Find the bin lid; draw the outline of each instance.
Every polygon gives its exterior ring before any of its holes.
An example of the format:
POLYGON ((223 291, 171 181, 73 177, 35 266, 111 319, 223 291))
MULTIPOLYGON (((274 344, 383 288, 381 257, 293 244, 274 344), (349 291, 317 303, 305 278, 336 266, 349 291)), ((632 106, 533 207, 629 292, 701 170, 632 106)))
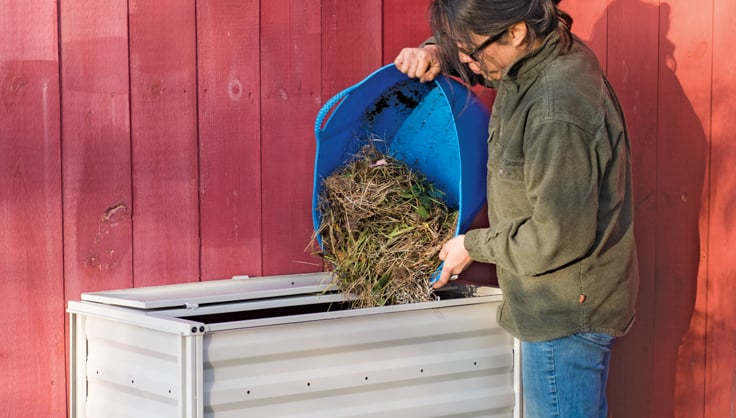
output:
POLYGON ((327 273, 309 273, 303 274, 258 277, 236 276, 230 279, 135 288, 83 293, 80 298, 84 301, 148 310, 152 309, 169 308, 182 306, 191 307, 206 304, 250 300, 324 292, 330 290, 333 286, 333 277, 327 273))

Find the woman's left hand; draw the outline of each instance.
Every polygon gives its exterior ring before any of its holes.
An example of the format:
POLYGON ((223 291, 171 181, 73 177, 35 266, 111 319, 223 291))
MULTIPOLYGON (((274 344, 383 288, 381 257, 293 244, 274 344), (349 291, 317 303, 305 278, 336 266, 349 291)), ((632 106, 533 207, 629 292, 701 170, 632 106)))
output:
POLYGON ((444 261, 439 279, 433 284, 433 288, 437 289, 447 284, 451 276, 458 275, 468 267, 473 261, 466 249, 464 243, 465 234, 461 234, 451 239, 444 244, 439 254, 439 258, 444 261))

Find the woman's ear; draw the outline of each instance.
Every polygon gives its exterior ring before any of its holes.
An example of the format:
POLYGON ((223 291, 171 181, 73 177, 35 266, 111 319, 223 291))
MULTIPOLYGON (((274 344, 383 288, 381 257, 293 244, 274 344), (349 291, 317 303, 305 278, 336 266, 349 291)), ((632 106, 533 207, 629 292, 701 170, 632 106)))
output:
POLYGON ((517 22, 509 27, 508 32, 511 45, 515 47, 523 47, 527 39, 528 28, 525 22, 517 22))

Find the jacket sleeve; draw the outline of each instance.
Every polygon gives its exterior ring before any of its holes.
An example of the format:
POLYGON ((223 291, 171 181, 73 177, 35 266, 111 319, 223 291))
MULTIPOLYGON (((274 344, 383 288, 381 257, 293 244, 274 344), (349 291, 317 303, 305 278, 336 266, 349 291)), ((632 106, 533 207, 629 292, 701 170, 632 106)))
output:
POLYGON ((420 46, 422 48, 423 48, 428 45, 435 45, 436 43, 436 42, 434 37, 430 37, 424 41, 420 46))
MULTIPOLYGON (((580 260, 590 253, 598 234, 598 202, 601 176, 610 154, 605 146, 596 142, 593 134, 587 132, 571 123, 556 121, 543 121, 528 128, 524 135, 523 183, 517 187, 522 188, 531 210, 518 214, 490 227, 468 231, 465 240, 465 246, 472 258, 479 261, 493 263, 517 275, 530 276, 545 274, 580 260)), ((513 208, 504 207, 507 195, 489 195, 489 204, 500 205, 504 210, 513 212, 513 208)), ((506 181, 495 177, 499 173, 490 173, 489 182, 496 183, 506 181)), ((492 193, 496 190, 506 190, 501 185, 488 189, 492 193)))

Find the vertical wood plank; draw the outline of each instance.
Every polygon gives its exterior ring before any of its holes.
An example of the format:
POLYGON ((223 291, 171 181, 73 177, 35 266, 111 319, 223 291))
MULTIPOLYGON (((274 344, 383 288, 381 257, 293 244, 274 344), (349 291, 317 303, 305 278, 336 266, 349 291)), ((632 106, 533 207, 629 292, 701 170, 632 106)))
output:
MULTIPOLYGON (((320 107, 330 100, 335 95, 357 83, 381 66, 381 0, 375 0, 356 3, 350 3, 338 0, 327 0, 322 2, 321 25, 321 83, 318 103, 320 107)), ((305 171, 314 169, 314 154, 316 139, 311 128, 306 138, 310 147, 305 147, 305 160, 309 160, 309 152, 311 152, 311 168, 307 166, 303 167, 305 171)), ((322 262, 315 258, 308 261, 318 269, 322 262)), ((311 197, 308 213, 312 212, 311 197)), ((311 178, 313 171, 304 174, 311 178)), ((312 191, 311 183, 308 190, 312 191)))
MULTIPOLYGON (((226 278, 238 274, 260 275, 262 271, 262 251, 261 204, 262 200, 260 99, 259 22, 259 2, 255 0, 225 0, 221 1, 201 0, 197 2, 197 28, 199 91, 199 124, 201 259, 202 279, 226 278)), ((283 119, 292 118, 293 110, 279 115, 283 119)), ((275 161, 264 160, 273 165, 284 166, 275 161)))
POLYGON ((324 0, 322 5, 321 66, 321 103, 327 102, 334 95, 360 81, 365 77, 382 66, 381 50, 382 44, 382 28, 381 0, 373 0, 358 2, 348 2, 337 0, 324 0))
POLYGON ((734 279, 736 275, 736 235, 736 146, 733 133, 733 116, 736 112, 736 63, 732 51, 736 36, 733 30, 736 20, 736 4, 731 0, 714 0, 713 42, 712 133, 710 175, 708 254, 707 270, 708 274, 707 293, 707 377, 705 387, 706 400, 705 417, 733 416, 736 401, 736 305, 733 300, 736 290, 734 279))
MULTIPOLYGON (((659 8, 657 4, 639 0, 635 1, 613 0, 601 19, 608 21, 596 23, 595 27, 607 27, 606 44, 607 74, 619 97, 624 111, 631 138, 632 169, 634 182, 635 225, 641 281, 637 306, 637 322, 627 336, 617 340, 613 355, 608 392, 612 415, 618 417, 650 417, 654 377, 651 366, 654 359, 653 333, 655 328, 653 302, 656 298, 654 275, 656 244, 655 240, 657 176, 657 166, 655 158, 657 151, 657 87, 659 59, 659 8)), ((600 44, 602 40, 594 40, 593 44, 600 44)), ((595 31, 596 36, 604 36, 595 31)))
POLYGON ((78 299, 83 291, 132 287, 131 230, 131 177, 129 103, 127 1, 114 0, 109 2, 86 1, 71 3, 62 1, 60 10, 62 45, 62 129, 64 210, 64 257, 66 298, 78 299))
POLYGON ((0 331, 6 340, 0 349, 0 400, 13 415, 53 417, 66 415, 64 313, 62 258, 61 182, 57 15, 57 2, 45 0, 18 2, 0 0, 0 131, 0 293, 3 297, 5 315, 0 331))
POLYGON ((429 2, 425 0, 383 0, 383 63, 391 63, 403 48, 418 46, 431 35, 431 31, 428 19, 428 12, 429 2))
POLYGON ((608 16, 608 3, 613 0, 563 0, 558 7, 570 14, 574 20, 572 29, 575 34, 585 41, 588 46, 595 52, 603 68, 607 68, 607 50, 609 43, 607 34, 609 29, 608 16))
POLYGON ((134 286, 147 286, 199 280, 199 229, 197 129, 196 106, 196 61, 195 6, 193 2, 182 0, 162 0, 157 2, 143 1, 129 2, 130 29, 132 151, 133 198, 135 214, 133 229, 134 286))
POLYGON ((672 416, 685 417, 702 416, 704 398, 704 377, 705 305, 706 273, 699 265, 706 255, 702 250, 708 239, 698 228, 703 216, 708 216, 700 197, 709 193, 705 187, 710 122, 713 1, 695 2, 683 0, 672 0, 660 4, 660 60, 658 84, 657 208, 655 278, 656 295, 653 299, 655 319, 653 338, 655 358, 653 376, 652 416, 672 416))
POLYGON ((262 174, 263 274, 269 275, 315 271, 321 269, 321 264, 306 251, 312 233, 311 212, 311 198, 314 151, 313 126, 320 104, 321 72, 321 2, 317 0, 274 0, 261 3, 261 52, 262 116, 261 121, 263 165, 262 174))

